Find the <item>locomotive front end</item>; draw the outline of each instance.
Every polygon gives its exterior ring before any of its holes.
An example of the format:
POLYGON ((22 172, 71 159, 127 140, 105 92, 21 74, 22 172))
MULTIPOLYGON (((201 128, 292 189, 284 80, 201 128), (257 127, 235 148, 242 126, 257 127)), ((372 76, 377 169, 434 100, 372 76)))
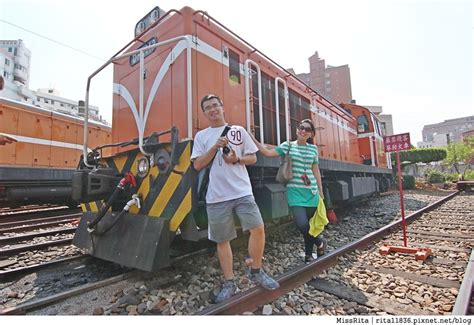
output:
POLYGON ((193 180, 196 179, 195 172, 190 163, 192 141, 178 142, 178 130, 174 128, 170 131, 173 141, 166 143, 159 143, 159 134, 149 137, 144 147, 151 155, 143 155, 138 148, 97 160, 95 169, 84 169, 76 171, 73 178, 73 191, 75 199, 80 201, 84 213, 72 244, 85 250, 87 254, 123 265, 148 271, 153 271, 169 265, 169 245, 176 232, 192 208, 193 180))

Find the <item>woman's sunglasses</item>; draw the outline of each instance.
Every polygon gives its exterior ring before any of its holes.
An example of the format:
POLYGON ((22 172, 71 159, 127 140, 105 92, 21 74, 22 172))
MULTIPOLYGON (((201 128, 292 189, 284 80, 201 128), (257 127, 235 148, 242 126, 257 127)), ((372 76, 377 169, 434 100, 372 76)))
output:
POLYGON ((298 128, 298 130, 303 131, 310 133, 314 132, 313 131, 311 127, 306 127, 302 125, 299 125, 298 128))

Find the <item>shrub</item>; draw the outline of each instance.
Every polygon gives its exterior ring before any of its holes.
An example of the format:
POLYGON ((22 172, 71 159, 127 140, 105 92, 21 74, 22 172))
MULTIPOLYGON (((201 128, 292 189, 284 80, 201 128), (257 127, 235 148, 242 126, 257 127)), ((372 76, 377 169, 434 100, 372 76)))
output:
POLYGON ((436 170, 431 170, 429 171, 428 171, 426 176, 427 178, 428 183, 432 183, 430 184, 437 183, 441 183, 445 182, 445 174, 442 173, 436 170))
MULTIPOLYGON (((414 149, 406 151, 400 151, 400 161, 402 162, 417 163, 421 162, 426 163, 439 161, 445 159, 447 154, 446 149, 442 148, 422 148, 418 149, 414 149)), ((393 163, 396 167, 396 153, 392 153, 391 157, 393 163)))
POLYGON ((414 189, 415 187, 415 177, 410 175, 403 175, 403 189, 414 189))
POLYGON ((457 181, 459 178, 459 174, 455 173, 451 174, 447 173, 443 175, 445 175, 445 181, 450 182, 457 181))
POLYGON ((474 180, 474 170, 469 170, 465 172, 464 177, 465 180, 474 180))
MULTIPOLYGON (((415 187, 415 177, 410 175, 403 175, 402 178, 403 189, 414 189, 415 187)), ((398 178, 397 176, 396 180, 397 190, 398 188, 398 178)))

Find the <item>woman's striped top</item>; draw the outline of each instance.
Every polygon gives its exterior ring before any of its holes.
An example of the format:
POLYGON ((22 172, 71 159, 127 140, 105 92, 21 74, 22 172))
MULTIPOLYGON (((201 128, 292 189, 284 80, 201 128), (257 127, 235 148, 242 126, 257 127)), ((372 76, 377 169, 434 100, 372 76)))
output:
POLYGON ((312 171, 312 164, 319 164, 318 147, 312 144, 299 145, 295 140, 289 146, 289 142, 285 142, 274 148, 282 158, 287 153, 289 148, 289 154, 292 159, 293 165, 292 170, 294 178, 287 183, 287 190, 289 206, 295 206, 314 207, 318 205, 319 194, 316 179, 312 171), (302 177, 305 173, 311 183, 310 185, 305 185, 302 177))

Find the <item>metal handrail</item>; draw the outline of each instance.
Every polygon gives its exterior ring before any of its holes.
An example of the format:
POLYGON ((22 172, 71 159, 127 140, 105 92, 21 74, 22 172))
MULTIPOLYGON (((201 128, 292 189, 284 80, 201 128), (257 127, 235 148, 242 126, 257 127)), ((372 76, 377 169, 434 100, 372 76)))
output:
POLYGON ((83 162, 86 167, 92 168, 95 166, 87 164, 87 158, 88 130, 89 96, 90 86, 92 78, 95 76, 106 67, 121 53, 125 50, 132 44, 137 41, 148 31, 152 28, 158 25, 166 19, 170 14, 175 13, 181 15, 181 12, 174 10, 169 10, 166 14, 161 17, 148 28, 138 35, 123 47, 117 52, 105 63, 101 66, 88 77, 86 88, 85 103, 84 127, 83 144, 83 162))
MULTIPOLYGON (((144 113, 143 103, 144 101, 144 85, 143 81, 144 69, 144 52, 152 49, 182 40, 187 42, 187 91, 188 135, 188 137, 192 137, 192 90, 191 47, 192 41, 190 35, 184 35, 176 37, 132 51, 122 55, 117 56, 107 61, 102 67, 89 77, 89 81, 101 70, 111 63, 136 54, 140 54, 140 68, 139 101, 139 112, 137 124, 138 128, 139 150, 145 155, 151 155, 145 151, 143 147, 143 140, 146 122, 147 120, 150 107, 148 107, 144 113)), ((86 107, 85 122, 87 122, 88 113, 89 89, 87 89, 86 96, 86 107)), ((87 167, 94 167, 87 164, 87 152, 84 148, 84 162, 87 167)), ((84 138, 85 148, 87 141, 87 132, 85 132, 84 138)))
POLYGON ((282 81, 281 82, 284 86, 285 111, 285 123, 286 137, 287 141, 290 141, 290 131, 288 125, 289 127, 288 108, 288 88, 287 84, 285 80, 279 77, 275 77, 275 92, 276 114, 276 119, 277 141, 277 145, 281 144, 280 143, 280 131, 279 110, 278 85, 278 81, 282 81))
POLYGON ((264 144, 263 120, 262 95, 261 72, 259 65, 255 62, 250 59, 247 59, 244 64, 245 70, 245 86, 246 108, 247 130, 250 133, 250 76, 251 72, 250 65, 254 66, 257 70, 258 76, 258 83, 259 105, 259 109, 260 131, 260 141, 264 144))

